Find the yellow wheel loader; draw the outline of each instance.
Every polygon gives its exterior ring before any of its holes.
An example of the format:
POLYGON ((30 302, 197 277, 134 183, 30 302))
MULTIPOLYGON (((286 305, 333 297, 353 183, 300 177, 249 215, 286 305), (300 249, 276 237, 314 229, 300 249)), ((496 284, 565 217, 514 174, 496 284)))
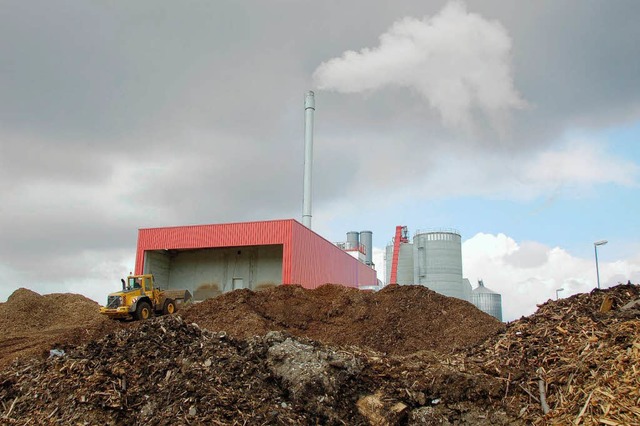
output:
POLYGON ((177 311, 178 306, 182 305, 191 299, 191 293, 187 290, 161 290, 156 285, 152 274, 146 274, 144 275, 132 275, 128 276, 126 281, 122 278, 122 291, 112 293, 108 295, 107 305, 100 308, 101 313, 113 319, 118 319, 122 320, 129 319, 140 320, 147 319, 154 315, 161 315, 172 314, 177 311))

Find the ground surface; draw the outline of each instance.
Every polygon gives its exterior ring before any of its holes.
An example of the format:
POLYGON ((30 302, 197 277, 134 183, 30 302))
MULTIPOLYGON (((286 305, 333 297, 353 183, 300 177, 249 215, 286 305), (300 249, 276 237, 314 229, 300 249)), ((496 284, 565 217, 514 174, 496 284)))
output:
POLYGON ((425 288, 412 286, 391 287, 375 294, 336 286, 327 286, 311 291, 295 286, 279 287, 259 292, 237 291, 192 306, 173 316, 126 324, 108 321, 98 315, 98 305, 82 296, 69 294, 39 295, 23 288, 16 291, 0 308, 0 326, 5 332, 0 338, 0 424, 308 424, 399 425, 640 424, 640 370, 640 305, 626 306, 640 297, 637 285, 623 285, 544 304, 534 315, 503 325, 466 302, 441 296, 425 288))

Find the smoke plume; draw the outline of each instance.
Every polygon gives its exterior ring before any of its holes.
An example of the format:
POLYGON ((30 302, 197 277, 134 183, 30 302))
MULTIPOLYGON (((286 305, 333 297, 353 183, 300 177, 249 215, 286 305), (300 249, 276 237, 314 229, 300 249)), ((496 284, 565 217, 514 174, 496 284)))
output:
POLYGON ((349 93, 357 93, 374 91, 387 87, 405 87, 416 91, 434 108, 438 111, 445 125, 452 127, 468 127, 472 122, 472 113, 475 108, 482 112, 495 127, 501 126, 499 122, 509 110, 521 107, 525 104, 514 87, 510 63, 511 40, 506 30, 499 22, 489 21, 477 14, 467 12, 465 4, 461 2, 450 2, 436 15, 419 20, 411 17, 406 17, 394 23, 379 39, 380 43, 377 47, 345 52, 341 56, 322 63, 313 73, 314 83, 318 89, 349 93))

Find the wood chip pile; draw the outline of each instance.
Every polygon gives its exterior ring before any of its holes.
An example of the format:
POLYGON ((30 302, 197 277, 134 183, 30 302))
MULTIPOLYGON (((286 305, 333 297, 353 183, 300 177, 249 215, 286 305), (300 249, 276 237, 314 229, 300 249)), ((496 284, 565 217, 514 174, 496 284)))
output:
POLYGON ((197 323, 204 328, 227 331, 233 337, 246 338, 276 329, 332 345, 367 347, 386 354, 405 355, 425 350, 447 353, 478 344, 490 336, 504 329, 504 324, 465 301, 441 295, 423 286, 388 286, 378 292, 365 292, 339 285, 324 285, 314 290, 307 290, 299 286, 287 285, 256 292, 243 290, 227 293, 194 305, 181 314, 185 320, 197 323))
POLYGON ((227 337, 225 332, 214 333, 186 323, 178 315, 145 321, 138 327, 122 330, 87 345, 41 361, 17 364, 0 376, 0 398, 4 415, 0 417, 5 424, 159 424, 339 424, 338 417, 357 425, 359 416, 350 394, 354 394, 356 388, 351 381, 362 367, 357 360, 311 342, 291 339, 280 333, 272 333, 247 341, 238 341, 227 337))
POLYGON ((534 314, 497 328, 472 306, 418 287, 392 288, 373 295, 329 286, 311 292, 297 287, 273 289, 257 293, 238 291, 194 306, 183 314, 132 323, 83 346, 66 346, 48 359, 22 359, 0 371, 0 424, 239 424, 460 425, 572 424, 577 425, 640 425, 640 286, 624 285, 545 303, 534 314), (431 319, 436 312, 445 328, 428 327, 420 316, 431 319), (371 336, 381 336, 382 348, 401 347, 399 352, 377 350, 371 336), (448 339, 453 335, 447 352, 447 344, 419 343, 421 339, 448 339), (464 317, 478 321, 484 337, 472 336, 475 324, 464 317), (332 342, 330 335, 344 332, 332 342))
POLYGON ((467 361, 479 363, 487 374, 492 374, 508 383, 509 387, 505 392, 505 403, 518 411, 521 417, 535 424, 640 425, 640 301, 640 287, 636 285, 620 285, 606 290, 596 290, 557 301, 549 301, 540 306, 536 313, 509 324, 505 333, 488 341, 468 354, 467 361))
POLYGON ((88 342, 122 326, 118 323, 110 320, 99 314, 99 304, 79 294, 62 294, 58 293, 42 295, 24 288, 19 288, 8 299, 6 303, 0 304, 0 370, 18 357, 40 356, 48 353, 50 348, 54 346, 73 346, 88 342))

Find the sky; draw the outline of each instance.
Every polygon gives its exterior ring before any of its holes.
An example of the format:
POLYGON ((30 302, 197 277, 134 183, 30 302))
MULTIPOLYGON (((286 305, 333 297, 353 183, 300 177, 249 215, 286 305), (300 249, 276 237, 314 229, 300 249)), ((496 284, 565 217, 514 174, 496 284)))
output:
POLYGON ((301 221, 305 92, 316 92, 312 229, 331 241, 345 241, 347 231, 372 230, 379 278, 384 278, 383 252, 399 224, 411 231, 454 227, 461 233, 464 276, 502 294, 504 319, 509 321, 531 313, 545 300, 591 291, 596 285, 594 241, 608 240, 598 251, 601 287, 640 281, 640 147, 640 30, 635 17, 640 16, 640 3, 633 1, 540 1, 536 2, 396 0, 312 1, 303 0, 185 1, 150 0, 97 2, 0 0, 0 302, 21 286, 42 293, 75 292, 102 302, 133 267, 138 228, 294 218, 301 221))

